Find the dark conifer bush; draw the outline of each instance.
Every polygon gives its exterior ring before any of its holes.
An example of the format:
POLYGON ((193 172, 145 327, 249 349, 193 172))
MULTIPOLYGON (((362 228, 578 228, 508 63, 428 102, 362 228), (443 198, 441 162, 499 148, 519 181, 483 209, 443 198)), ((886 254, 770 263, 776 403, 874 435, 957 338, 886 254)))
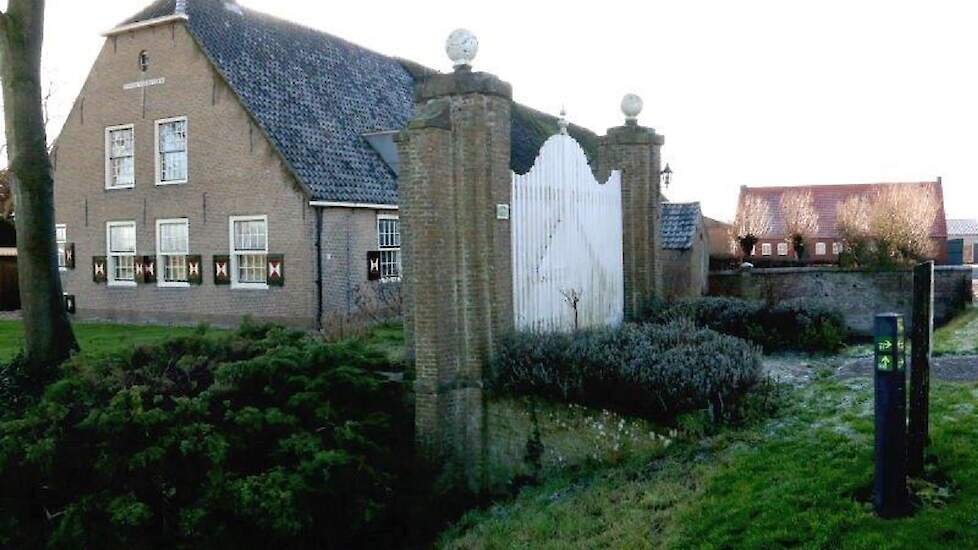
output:
POLYGON ((80 356, 65 365, 63 375, 20 411, 8 409, 0 420, 0 547, 121 548, 186 548, 346 547, 382 522, 387 514, 392 488, 410 445, 409 427, 400 387, 369 371, 384 360, 353 344, 328 344, 304 334, 268 326, 246 325, 235 334, 199 334, 96 359, 80 356))

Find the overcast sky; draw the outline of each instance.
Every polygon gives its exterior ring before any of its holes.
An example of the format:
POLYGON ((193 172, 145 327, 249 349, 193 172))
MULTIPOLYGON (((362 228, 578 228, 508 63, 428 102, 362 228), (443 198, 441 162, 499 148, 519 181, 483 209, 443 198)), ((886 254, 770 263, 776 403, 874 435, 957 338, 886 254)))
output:
MULTIPOLYGON (((623 94, 632 90, 646 101, 640 121, 666 135, 664 156, 675 172, 668 196, 673 201, 702 201, 706 215, 731 219, 740 185, 788 185, 930 180, 943 175, 948 217, 978 217, 978 76, 976 69, 978 3, 961 1, 835 0, 602 1, 581 3, 521 0, 336 2, 315 0, 240 0, 240 4, 326 31, 381 52, 411 59, 439 69, 450 69, 443 42, 452 29, 465 26, 476 33, 482 45, 474 68, 494 73, 513 84, 516 100, 555 114, 566 104, 571 120, 600 132, 623 121, 618 107, 623 94)), ((151 0, 48 0, 45 79, 54 83, 52 133, 57 134, 103 42, 102 33, 148 4, 151 0)))

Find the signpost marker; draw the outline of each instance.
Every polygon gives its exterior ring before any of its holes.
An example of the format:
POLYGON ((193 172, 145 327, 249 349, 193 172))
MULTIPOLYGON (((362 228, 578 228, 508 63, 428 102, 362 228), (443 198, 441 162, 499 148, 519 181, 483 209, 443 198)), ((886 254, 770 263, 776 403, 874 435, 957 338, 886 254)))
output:
POLYGON ((874 507, 879 516, 889 518, 905 516, 910 512, 909 496, 907 488, 907 451, 905 334, 904 319, 902 315, 891 313, 877 315, 874 324, 875 346, 875 454, 874 507))

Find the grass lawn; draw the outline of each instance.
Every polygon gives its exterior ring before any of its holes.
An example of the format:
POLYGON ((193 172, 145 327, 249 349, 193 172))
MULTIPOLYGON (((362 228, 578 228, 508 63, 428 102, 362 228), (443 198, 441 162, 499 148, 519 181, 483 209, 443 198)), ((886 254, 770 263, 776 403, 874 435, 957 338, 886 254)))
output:
POLYGON ((868 502, 873 473, 872 382, 866 378, 843 382, 825 380, 795 391, 784 414, 756 428, 729 431, 704 440, 674 446, 663 456, 636 457, 631 463, 552 479, 540 486, 524 490, 515 500, 468 514, 442 537, 441 546, 449 548, 762 548, 791 547, 828 548, 978 548, 978 402, 978 385, 936 384, 933 389, 931 451, 938 459, 934 480, 946 476, 950 481, 919 484, 918 491, 925 504, 912 518, 890 521, 876 518, 868 502))
POLYGON ((934 336, 934 354, 978 354, 978 306, 972 306, 956 317, 946 325, 936 330, 934 336))
MULTIPOLYGON (((94 323, 74 323, 73 327, 83 353, 100 353, 137 345, 153 343, 168 337, 181 336, 197 330, 193 327, 174 327, 139 325, 125 325, 94 323)), ((21 321, 0 321, 0 361, 9 361, 21 351, 23 344, 23 325, 21 321)))

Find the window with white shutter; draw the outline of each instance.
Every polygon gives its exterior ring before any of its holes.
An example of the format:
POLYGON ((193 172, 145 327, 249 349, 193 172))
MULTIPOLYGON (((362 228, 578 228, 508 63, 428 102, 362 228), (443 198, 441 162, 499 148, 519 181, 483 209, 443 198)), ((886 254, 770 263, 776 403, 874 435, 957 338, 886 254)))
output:
POLYGON ((399 281, 401 276, 401 260, 399 220, 397 216, 389 215, 379 215, 378 220, 378 243, 380 251, 381 282, 399 281))

